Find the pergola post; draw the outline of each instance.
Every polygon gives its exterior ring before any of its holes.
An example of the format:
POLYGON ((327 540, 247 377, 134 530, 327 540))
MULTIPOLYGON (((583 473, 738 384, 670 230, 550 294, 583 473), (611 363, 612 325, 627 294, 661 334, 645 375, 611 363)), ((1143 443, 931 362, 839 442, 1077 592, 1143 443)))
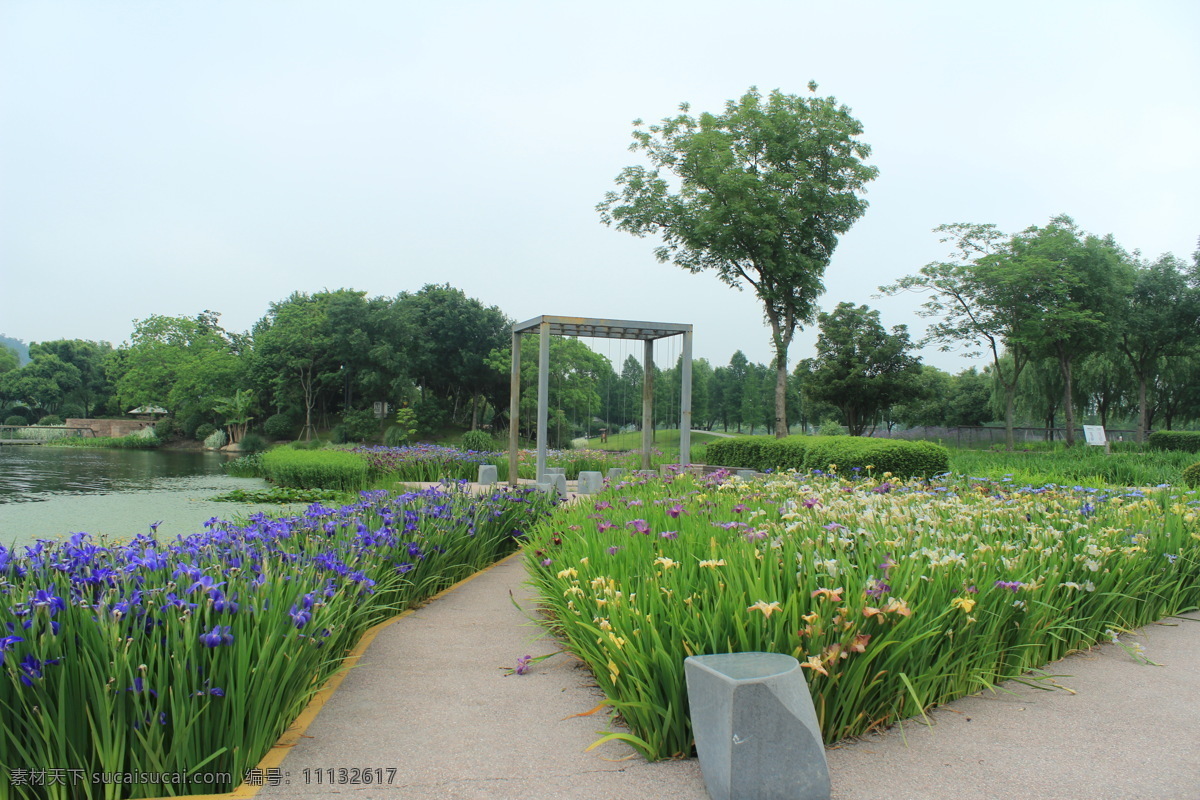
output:
POLYGON ((521 367, 521 334, 515 331, 512 334, 512 358, 510 388, 510 420, 509 443, 509 484, 515 487, 518 483, 519 418, 521 389, 520 385, 521 367))
POLYGON ((643 470, 651 469, 651 449, 653 441, 653 401, 654 397, 653 384, 654 374, 653 351, 653 340, 645 340, 644 345, 644 364, 642 408, 642 454, 641 461, 643 470))
POLYGON ((681 362, 681 398, 680 421, 680 463, 684 468, 691 463, 690 446, 690 436, 692 421, 692 343, 693 332, 685 331, 683 335, 681 362))
POLYGON ((539 361, 538 384, 537 431, 536 481, 540 483, 544 480, 546 467, 548 434, 547 430, 548 418, 549 353, 550 337, 550 321, 543 320, 539 326, 539 361))
POLYGON ((645 348, 643 390, 642 441, 642 469, 650 469, 654 427, 653 410, 654 382, 653 341, 677 335, 684 336, 681 397, 681 463, 690 463, 692 325, 688 324, 660 323, 622 320, 543 315, 512 326, 512 365, 510 395, 509 482, 517 485, 520 400, 521 393, 520 336, 536 329, 540 335, 538 375, 536 480, 545 480, 548 442, 549 337, 553 335, 634 340, 643 341, 645 348))

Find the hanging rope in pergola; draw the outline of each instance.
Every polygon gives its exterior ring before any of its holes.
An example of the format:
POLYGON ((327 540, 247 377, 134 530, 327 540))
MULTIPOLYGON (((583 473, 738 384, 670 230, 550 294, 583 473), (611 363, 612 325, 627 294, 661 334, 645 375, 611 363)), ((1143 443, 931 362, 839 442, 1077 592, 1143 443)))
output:
POLYGON ((653 431, 653 345, 656 340, 677 336, 683 336, 680 384, 680 461, 684 464, 690 463, 692 325, 543 315, 512 326, 512 358, 510 416, 509 481, 517 484, 520 399, 520 355, 522 334, 537 331, 539 335, 539 359, 537 425, 537 456, 536 481, 544 481, 546 466, 550 335, 633 340, 644 341, 643 386, 642 467, 649 470, 653 431))

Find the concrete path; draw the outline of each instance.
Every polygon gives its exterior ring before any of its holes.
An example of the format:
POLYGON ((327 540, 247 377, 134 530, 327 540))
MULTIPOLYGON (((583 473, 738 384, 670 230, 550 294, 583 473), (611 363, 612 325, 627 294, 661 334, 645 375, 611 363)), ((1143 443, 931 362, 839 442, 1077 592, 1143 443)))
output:
MULTIPOLYGON (((526 616, 532 604, 521 561, 512 557, 383 630, 274 773, 280 784, 261 788, 258 798, 386 798, 390 800, 656 800, 704 800, 707 796, 696 759, 646 763, 623 744, 613 742, 585 753, 603 730, 612 730, 603 710, 582 717, 603 699, 584 665, 563 654, 535 664, 527 675, 506 674, 520 656, 553 653, 558 649, 526 616), (383 782, 349 784, 355 773, 338 774, 341 769, 370 768, 383 782)), ((957 800, 969 798, 1015 800, 1198 800, 1200 791, 1200 614, 1185 620, 1169 620, 1124 639, 1139 642, 1159 667, 1140 664, 1119 647, 1108 645, 1050 666, 1059 683, 1073 690, 1047 692, 1012 684, 1003 691, 966 698, 932 713, 933 728, 916 723, 828 750, 834 800, 957 800)))

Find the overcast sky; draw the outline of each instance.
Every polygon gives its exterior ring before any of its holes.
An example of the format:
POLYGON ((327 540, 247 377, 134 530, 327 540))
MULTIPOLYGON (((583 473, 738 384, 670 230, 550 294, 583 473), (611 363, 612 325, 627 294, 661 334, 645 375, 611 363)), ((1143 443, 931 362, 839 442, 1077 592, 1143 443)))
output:
MULTIPOLYGON (((696 355, 724 365, 736 348, 767 364, 770 338, 754 295, 654 260, 654 242, 603 227, 595 208, 623 166, 642 162, 628 150, 632 119, 659 120, 687 101, 695 111, 717 111, 751 87, 801 94, 810 79, 854 110, 881 174, 868 190, 869 211, 841 241, 827 273, 823 310, 847 300, 880 309, 884 323, 924 331, 914 298, 874 299, 877 288, 948 254, 930 229, 950 222, 990 222, 1011 233, 1068 212, 1085 231, 1112 235, 1129 250, 1190 256, 1200 235, 1200 2, 754 2, 404 2, 400 0, 0 1, 0 332, 29 342, 64 338, 127 341, 135 318, 219 311, 226 329, 242 332, 293 291, 351 288, 386 296, 447 282, 519 321, 545 313, 695 324, 696 355)), ((955 372, 969 363, 958 357, 926 351, 926 361, 955 372)), ((815 330, 793 345, 792 362, 812 355, 815 330)), ((599 341, 595 347, 618 361, 637 348, 599 341)))

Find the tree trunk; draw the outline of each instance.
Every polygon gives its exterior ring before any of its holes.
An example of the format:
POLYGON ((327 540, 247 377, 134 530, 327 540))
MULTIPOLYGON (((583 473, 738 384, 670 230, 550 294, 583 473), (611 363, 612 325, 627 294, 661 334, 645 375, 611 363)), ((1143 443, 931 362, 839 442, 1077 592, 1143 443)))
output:
POLYGON ((774 431, 776 438, 785 438, 788 434, 788 428, 786 416, 786 396, 787 380, 786 345, 784 350, 776 356, 775 417, 774 431))
POLYGON ((1138 427, 1136 437, 1137 443, 1143 443, 1145 440, 1149 422, 1148 416, 1147 399, 1147 381, 1144 371, 1140 371, 1138 376, 1139 378, 1139 412, 1138 427))
POLYGON ((774 432, 776 438, 785 438, 788 434, 786 406, 787 372, 787 353, 791 338, 792 332, 782 332, 779 320, 772 316, 770 321, 775 349, 776 384, 775 389, 775 419, 774 432))
POLYGON ((1065 436, 1065 446, 1070 449, 1075 443, 1073 398, 1072 385, 1072 369, 1071 359, 1060 355, 1059 360, 1060 368, 1064 381, 1063 405, 1065 436))
POLYGON ((1005 385, 1005 428, 1006 446, 1009 451, 1015 450, 1014 424, 1016 387, 1015 383, 1005 385))

